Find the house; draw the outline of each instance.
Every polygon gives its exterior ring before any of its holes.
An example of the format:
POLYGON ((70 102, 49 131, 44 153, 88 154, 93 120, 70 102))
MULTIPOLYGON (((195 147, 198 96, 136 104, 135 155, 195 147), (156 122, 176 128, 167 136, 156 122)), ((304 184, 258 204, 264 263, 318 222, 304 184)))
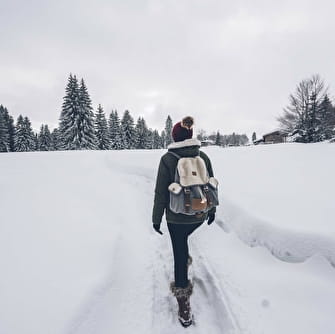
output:
POLYGON ((282 143, 286 142, 287 138, 287 133, 284 132, 280 130, 276 130, 276 131, 271 132, 264 135, 263 136, 264 143, 268 144, 273 143, 282 143))
POLYGON ((273 131, 264 135, 262 139, 259 139, 255 141, 254 142, 255 145, 262 143, 265 144, 284 143, 287 141, 287 133, 283 132, 285 131, 278 130, 274 130, 276 131, 273 131))

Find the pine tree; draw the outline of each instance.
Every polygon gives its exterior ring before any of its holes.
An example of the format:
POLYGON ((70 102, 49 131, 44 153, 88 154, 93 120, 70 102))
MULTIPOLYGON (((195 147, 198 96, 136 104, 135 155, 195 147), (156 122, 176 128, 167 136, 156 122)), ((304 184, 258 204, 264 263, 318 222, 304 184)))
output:
POLYGON ((139 117, 137 121, 137 123, 135 127, 135 148, 138 149, 144 149, 149 148, 147 147, 151 145, 148 145, 148 129, 145 122, 144 118, 139 117))
POLYGON ((146 147, 144 148, 149 149, 153 149, 154 147, 154 133, 152 129, 150 128, 148 129, 147 130, 146 147))
POLYGON ((87 88, 83 79, 81 79, 81 84, 79 90, 80 119, 81 137, 81 142, 80 149, 97 149, 97 139, 95 134, 94 121, 94 115, 91 100, 87 88))
POLYGON ((161 138, 157 130, 155 129, 153 132, 153 147, 151 148, 156 149, 162 148, 161 138))
POLYGON ((55 151, 57 150, 61 150, 62 148, 61 136, 59 130, 56 128, 52 131, 51 136, 51 150, 55 151))
POLYGON ((165 127, 165 133, 166 137, 165 138, 165 146, 163 147, 166 147, 172 143, 173 142, 172 135, 173 124, 170 116, 169 114, 166 120, 165 127))
POLYGON ((220 135, 219 131, 217 131, 215 139, 215 145, 220 146, 222 145, 221 135, 220 135))
POLYGON ((120 121, 117 110, 113 111, 112 111, 109 117, 108 127, 109 133, 110 149, 118 150, 123 149, 124 149, 122 141, 122 138, 120 125, 120 121))
POLYGON ((257 138, 256 133, 257 132, 253 132, 252 137, 252 142, 255 142, 257 138))
POLYGON ((94 126, 94 114, 92 109, 91 102, 84 80, 82 78, 80 88, 78 85, 77 77, 70 74, 67 85, 62 108, 62 112, 60 118, 60 125, 59 129, 61 134, 61 138, 63 149, 69 150, 92 149, 96 149, 96 140, 94 126))
POLYGON ((166 134, 164 130, 161 132, 160 138, 161 144, 160 143, 161 148, 166 148, 166 134))
POLYGON ((5 110, 6 110, 1 104, 0 106, 0 152, 9 152, 10 150, 10 139, 8 126, 5 114, 5 110))
POLYGON ((52 139, 50 131, 48 127, 48 125, 43 125, 42 123, 40 130, 40 132, 38 136, 38 150, 43 151, 49 151, 53 149, 52 139))
POLYGON ((31 124, 28 118, 28 117, 23 118, 22 115, 19 115, 16 126, 16 131, 14 140, 15 144, 15 151, 19 152, 28 151, 34 151, 36 146, 36 143, 35 136, 31 127, 31 124))
POLYGON ((75 149, 79 146, 79 136, 77 127, 79 115, 79 89, 77 80, 76 76, 72 76, 71 73, 68 79, 68 83, 66 89, 66 93, 63 99, 64 101, 62 106, 62 110, 60 118, 60 124, 59 126, 62 144, 62 148, 66 150, 75 149))
POLYGON ((319 140, 326 140, 330 139, 334 136, 335 132, 334 133, 335 127, 335 113, 334 108, 327 94, 326 94, 320 105, 319 110, 319 118, 320 126, 317 132, 318 132, 319 140))
POLYGON ((110 147, 110 141, 108 128, 106 119, 102 106, 99 104, 96 115, 95 122, 95 128, 98 147, 98 149, 103 150, 108 150, 110 147))
POLYGON ((125 110, 121 122, 121 130, 123 146, 124 149, 133 149, 135 146, 135 136, 134 121, 128 110, 125 110))
POLYGON ((2 134, 2 138, 6 137, 7 139, 5 140, 6 144, 6 150, 13 152, 14 150, 14 143, 15 127, 13 117, 9 115, 7 108, 6 108, 2 105, 0 105, 0 116, 2 119, 1 124, 2 122, 2 134))

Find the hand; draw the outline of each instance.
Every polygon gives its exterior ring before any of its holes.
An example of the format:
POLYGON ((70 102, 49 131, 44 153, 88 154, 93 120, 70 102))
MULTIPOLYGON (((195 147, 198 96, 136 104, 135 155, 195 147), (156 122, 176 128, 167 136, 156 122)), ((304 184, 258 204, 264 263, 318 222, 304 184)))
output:
POLYGON ((162 235, 163 235, 163 234, 160 229, 160 225, 162 224, 158 223, 160 224, 153 224, 153 227, 156 232, 162 235))
POLYGON ((215 219, 215 213, 211 214, 209 214, 208 217, 207 224, 209 225, 213 223, 215 219))

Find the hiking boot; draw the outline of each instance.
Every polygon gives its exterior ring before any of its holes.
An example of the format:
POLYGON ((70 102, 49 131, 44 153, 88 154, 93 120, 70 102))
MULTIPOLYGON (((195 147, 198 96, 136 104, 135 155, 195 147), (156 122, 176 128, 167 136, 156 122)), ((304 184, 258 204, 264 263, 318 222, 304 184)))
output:
POLYGON ((190 297, 192 293, 193 289, 193 285, 189 280, 188 286, 185 288, 175 287, 175 285, 173 281, 171 284, 171 290, 177 300, 179 309, 178 312, 178 318, 180 322, 183 327, 187 327, 191 325, 193 321, 193 316, 191 311, 190 302, 190 297))

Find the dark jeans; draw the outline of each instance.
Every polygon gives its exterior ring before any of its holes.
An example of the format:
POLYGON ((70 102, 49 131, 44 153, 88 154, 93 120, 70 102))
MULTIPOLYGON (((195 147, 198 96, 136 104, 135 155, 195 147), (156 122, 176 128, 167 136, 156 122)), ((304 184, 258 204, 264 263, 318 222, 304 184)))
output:
POLYGON ((189 254, 188 245, 188 237, 193 231, 199 227, 203 223, 182 224, 168 223, 168 228, 170 235, 172 243, 174 258, 174 266, 175 286, 178 287, 185 288, 188 286, 188 282, 187 263, 189 254))

